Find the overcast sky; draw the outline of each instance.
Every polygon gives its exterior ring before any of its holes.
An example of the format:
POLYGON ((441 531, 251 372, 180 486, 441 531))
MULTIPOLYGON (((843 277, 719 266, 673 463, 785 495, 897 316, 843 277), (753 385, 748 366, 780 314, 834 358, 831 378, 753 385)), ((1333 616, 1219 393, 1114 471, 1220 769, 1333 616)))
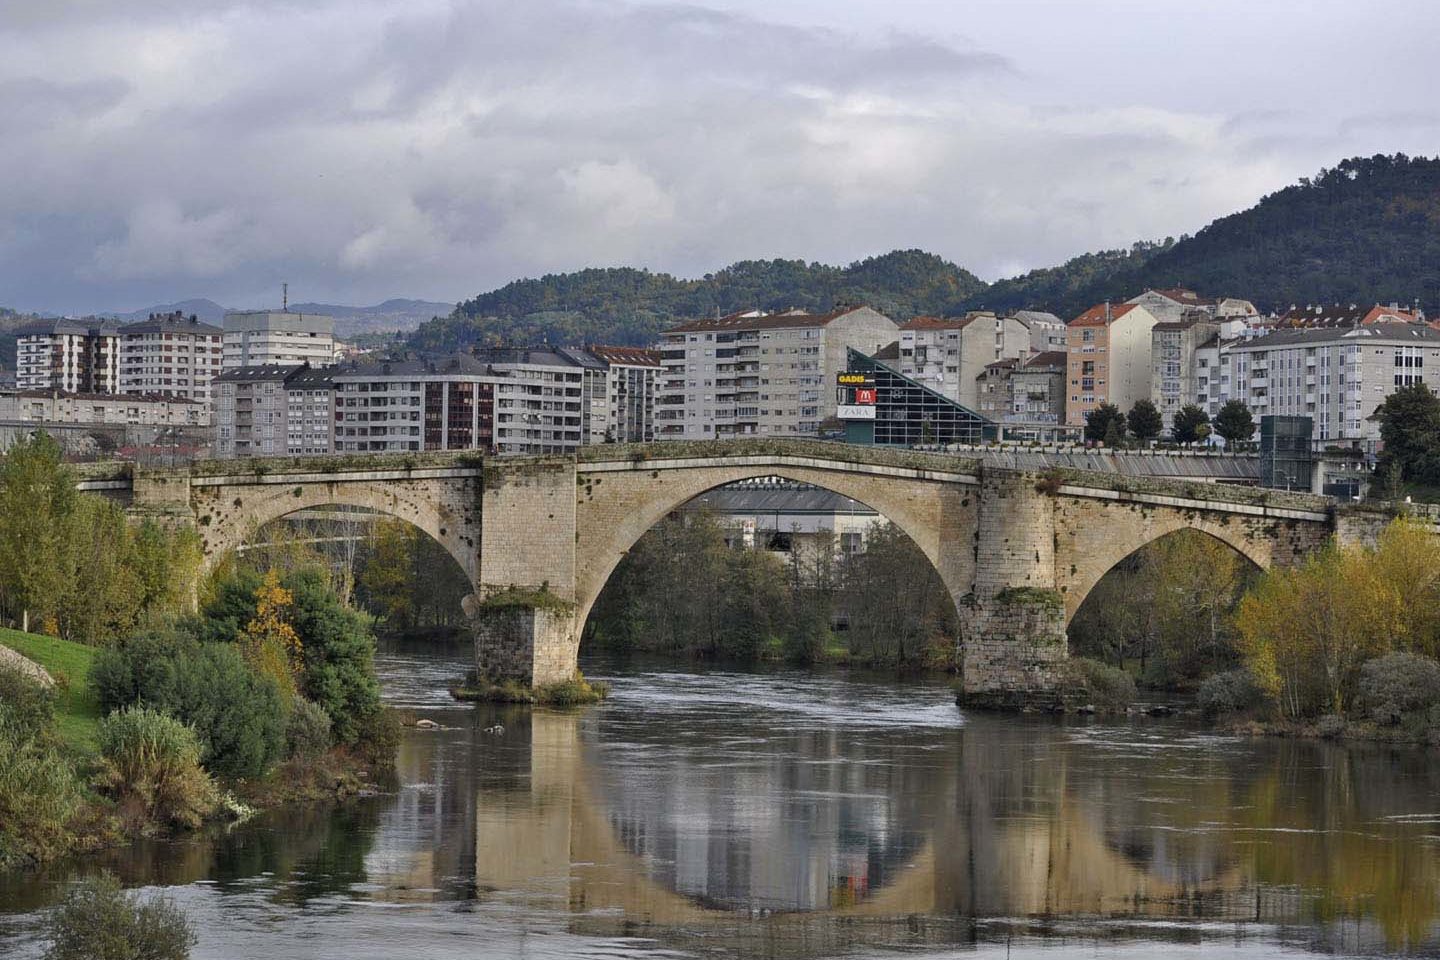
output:
POLYGON ((686 4, 640 0, 0 0, 0 305, 77 313, 205 296, 235 307, 278 303, 280 281, 290 281, 292 299, 367 303, 395 295, 454 301, 519 277, 594 265, 637 265, 694 277, 741 258, 793 257, 841 263, 897 248, 924 247, 993 280, 1089 250, 1192 231, 1344 156, 1382 152, 1440 154, 1440 58, 1434 55, 1440 3, 1428 0, 710 0, 686 4))

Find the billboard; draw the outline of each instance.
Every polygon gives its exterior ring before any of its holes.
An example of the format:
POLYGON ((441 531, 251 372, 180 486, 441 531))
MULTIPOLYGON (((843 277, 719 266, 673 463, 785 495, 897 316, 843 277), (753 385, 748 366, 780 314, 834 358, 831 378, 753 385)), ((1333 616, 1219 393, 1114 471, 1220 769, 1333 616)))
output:
POLYGON ((863 373, 846 372, 837 374, 837 384, 844 386, 862 386, 872 384, 873 380, 869 374, 863 373))
POLYGON ((837 417, 842 420, 876 420, 876 407, 872 404, 841 404, 837 406, 837 417))

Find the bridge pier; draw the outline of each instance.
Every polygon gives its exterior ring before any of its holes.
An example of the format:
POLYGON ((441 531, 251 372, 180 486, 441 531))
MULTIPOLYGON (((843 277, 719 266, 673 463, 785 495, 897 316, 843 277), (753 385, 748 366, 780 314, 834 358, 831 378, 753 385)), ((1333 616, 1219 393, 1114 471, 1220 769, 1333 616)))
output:
POLYGON ((475 659, 477 675, 493 682, 511 681, 527 687, 544 687, 572 679, 576 674, 578 651, 578 630, 573 609, 519 603, 502 605, 481 603, 472 615, 475 659))
POLYGON ((1059 701, 1060 668, 1068 655, 1064 601, 1055 584, 1055 521, 1051 499, 1042 488, 1041 478, 1035 474, 988 469, 983 471, 979 490, 975 577, 971 591, 957 601, 961 631, 962 704, 986 709, 1016 709, 1051 706, 1059 701))

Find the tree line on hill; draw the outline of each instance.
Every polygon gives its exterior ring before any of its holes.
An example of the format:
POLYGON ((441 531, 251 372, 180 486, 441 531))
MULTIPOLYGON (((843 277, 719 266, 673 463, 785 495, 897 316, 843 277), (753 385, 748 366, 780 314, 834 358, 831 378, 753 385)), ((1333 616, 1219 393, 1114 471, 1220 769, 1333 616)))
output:
POLYGON ((1243 297, 1267 312, 1309 302, 1409 302, 1417 298, 1435 310, 1440 301, 1440 159, 1397 155, 1350 159, 1261 199, 1254 207, 1217 220, 1196 234, 1078 256, 1063 264, 988 284, 951 262, 919 250, 897 251, 840 267, 791 260, 743 261, 694 281, 630 268, 593 269, 516 281, 462 303, 452 315, 423 324, 407 341, 414 350, 451 350, 472 345, 580 344, 602 342, 648 346, 665 327, 680 321, 750 309, 772 310, 799 307, 820 313, 845 304, 865 303, 901 322, 918 315, 957 314, 968 309, 1046 309, 1066 319, 1103 300, 1124 300, 1148 288, 1187 287, 1208 295, 1243 297))

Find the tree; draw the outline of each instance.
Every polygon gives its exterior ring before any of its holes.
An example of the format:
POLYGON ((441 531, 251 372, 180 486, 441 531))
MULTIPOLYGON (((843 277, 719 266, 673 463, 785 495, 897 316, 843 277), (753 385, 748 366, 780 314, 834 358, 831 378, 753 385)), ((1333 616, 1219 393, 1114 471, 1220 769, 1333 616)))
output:
POLYGON ((1126 421, 1132 435, 1140 442, 1146 443, 1158 437, 1163 427, 1163 419, 1153 402, 1147 399, 1140 399, 1133 405, 1126 421))
POLYGON ((1376 410, 1374 418, 1379 421, 1383 448, 1377 464, 1377 473, 1384 476, 1395 470, 1404 482, 1440 484, 1440 400, 1424 382, 1395 389, 1376 410))
POLYGON ((1123 439, 1126 430, 1125 417, 1116 405, 1108 402, 1103 402, 1085 414, 1085 439, 1089 441, 1110 443, 1113 438, 1123 439))
POLYGON ((1214 424, 1216 432, 1230 445, 1250 441, 1255 431, 1255 426, 1252 414, 1244 402, 1238 399, 1233 399, 1226 402, 1217 414, 1214 424))
POLYGON ((1333 545, 1310 558, 1299 568, 1271 570, 1242 600, 1237 616, 1240 648, 1248 667, 1285 717, 1298 720, 1328 713, 1344 714, 1355 696, 1361 665, 1368 659, 1388 651, 1395 637, 1404 633, 1404 613, 1400 593, 1381 573, 1368 550, 1333 545))
POLYGON ((282 586, 292 594, 293 602, 289 620, 301 642, 304 662, 302 693, 324 710, 331 720, 336 740, 341 743, 354 743, 365 722, 380 709, 379 686, 374 667, 375 638, 362 615, 340 603, 321 570, 299 570, 282 581, 282 586))
POLYGON ((290 620, 293 612, 294 598, 290 591, 281 586, 278 573, 271 570, 255 593, 255 615, 246 625, 241 645, 242 652, 251 666, 274 681, 287 702, 294 697, 304 660, 302 643, 290 620))
POLYGON ((1187 404, 1177 411, 1172 422, 1172 438, 1176 443, 1185 444, 1197 443, 1208 437, 1210 431, 1208 414, 1197 405, 1187 404))
POLYGON ((0 465, 0 595, 8 612, 24 625, 33 617, 42 623, 57 612, 67 586, 64 560, 71 531, 68 520, 78 498, 71 472, 62 465, 60 444, 43 432, 10 448, 0 465))

